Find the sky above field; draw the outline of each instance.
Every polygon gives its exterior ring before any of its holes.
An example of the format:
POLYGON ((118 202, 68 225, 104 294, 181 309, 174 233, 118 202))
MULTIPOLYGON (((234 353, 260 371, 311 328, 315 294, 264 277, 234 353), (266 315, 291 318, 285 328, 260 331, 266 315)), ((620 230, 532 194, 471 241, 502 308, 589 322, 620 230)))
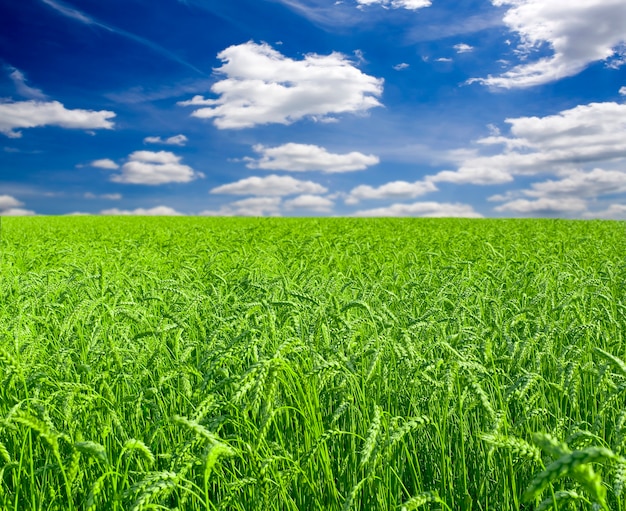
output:
POLYGON ((0 0, 0 215, 118 214, 525 217, 626 218, 626 4, 623 0, 99 0, 0 0))

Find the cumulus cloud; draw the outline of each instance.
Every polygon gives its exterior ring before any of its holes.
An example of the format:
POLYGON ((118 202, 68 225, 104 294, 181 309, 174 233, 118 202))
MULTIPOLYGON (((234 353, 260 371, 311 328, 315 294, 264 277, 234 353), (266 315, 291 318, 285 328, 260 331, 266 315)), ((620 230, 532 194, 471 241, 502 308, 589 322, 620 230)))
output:
POLYGON ((263 196, 283 196, 301 194, 322 194, 328 191, 326 188, 312 181, 305 181, 296 179, 290 176, 269 175, 265 177, 252 177, 243 179, 236 182, 223 185, 215 188, 210 191, 211 194, 252 195, 263 196))
POLYGON ((620 86, 619 93, 621 95, 626 96, 626 86, 622 86, 621 88, 620 86))
POLYGON ((379 5, 385 8, 390 8, 397 9, 401 8, 409 10, 416 10, 431 6, 432 4, 431 0, 356 0, 359 8, 363 8, 364 6, 375 5, 379 5))
POLYGON ((528 62, 524 62, 499 75, 476 80, 486 85, 501 88, 515 88, 537 86, 579 73, 591 63, 608 59, 616 54, 616 50, 626 39, 626 3, 622 0, 590 0, 571 2, 560 0, 492 0, 493 5, 509 7, 503 18, 504 23, 519 36, 518 54, 525 60, 532 55, 533 51, 551 50, 552 55, 528 62))
POLYGON ((316 195, 304 194, 285 202, 285 207, 290 210, 297 209, 301 209, 323 213, 332 211, 334 205, 333 201, 327 198, 316 195))
POLYGON ((585 211, 587 207, 586 201, 573 197, 551 198, 546 197, 534 200, 522 199, 513 200, 495 208, 495 211, 502 212, 508 212, 532 215, 533 216, 540 215, 551 216, 561 214, 579 214, 585 211))
POLYGON ((366 217, 456 217, 479 218, 483 216, 475 211, 471 205, 456 203, 417 202, 410 204, 405 204, 399 203, 384 207, 366 210, 357 211, 353 216, 366 217))
POLYGON ((116 114, 110 111, 99 111, 76 109, 66 109, 64 105, 57 101, 48 101, 28 100, 30 101, 10 102, 0 103, 0 132, 10 138, 20 138, 22 134, 18 129, 30 128, 46 126, 57 126, 70 129, 83 129, 87 130, 98 129, 112 129, 114 124, 111 120, 116 114))
POLYGON ((376 99, 382 94, 384 80, 364 74, 344 55, 336 52, 326 55, 308 54, 301 61, 286 57, 267 44, 247 43, 228 47, 217 55, 224 64, 215 71, 226 77, 212 86, 211 91, 219 97, 211 100, 198 95, 187 101, 179 102, 179 105, 200 107, 191 114, 195 117, 211 119, 219 129, 244 128, 273 123, 289 124, 306 117, 324 120, 331 114, 348 113, 361 113, 382 104, 376 99))
POLYGON ((183 214, 170 207, 161 205, 149 209, 139 208, 132 210, 124 210, 116 208, 102 210, 99 214, 104 215, 143 216, 182 216, 183 214))
POLYGON ((460 43, 455 45, 454 44, 454 48, 457 53, 465 53, 472 52, 475 48, 465 43, 460 43))
POLYGON ((254 197, 233 202, 216 210, 204 210, 199 214, 203 216, 280 216, 281 197, 254 197))
POLYGON ((187 136, 180 134, 163 139, 159 136, 151 136, 144 138, 144 143, 149 144, 176 145, 174 146, 185 146, 188 140, 187 136))
POLYGON ((32 87, 28 85, 25 75, 19 70, 10 66, 9 70, 10 70, 9 76, 13 82, 17 92, 20 95, 31 99, 44 100, 48 98, 41 90, 32 87))
POLYGON ((169 151, 135 151, 129 156, 128 160, 121 168, 121 174, 116 174, 111 177, 111 181, 126 184, 157 185, 169 183, 186 183, 205 176, 201 173, 196 171, 190 167, 181 163, 182 158, 169 151))
POLYGON ((626 163, 626 104, 607 102, 582 105, 545 117, 522 117, 505 120, 510 126, 510 136, 494 135, 478 140, 479 144, 496 154, 482 155, 475 152, 458 153, 460 161, 458 170, 441 172, 427 179, 434 181, 480 184, 484 185, 511 182, 514 175, 532 175, 544 173, 566 176, 574 171, 603 162, 626 163))
POLYGON ((325 148, 314 145, 289 143, 276 147, 266 147, 262 145, 256 145, 252 148, 262 156, 257 160, 247 157, 247 167, 257 169, 292 171, 296 172, 303 171, 320 171, 328 173, 336 173, 363 170, 368 167, 379 163, 379 158, 373 155, 368 155, 358 152, 353 152, 342 154, 329 153, 325 148))
POLYGON ((90 163, 90 166, 97 168, 112 170, 115 170, 119 168, 119 166, 117 163, 110 159, 100 159, 94 161, 90 163))
POLYGON ((35 215, 34 211, 21 208, 20 206, 24 206, 22 202, 9 195, 0 195, 0 216, 26 216, 35 215))
POLYGON ((368 185, 360 185, 352 189, 345 201, 348 204, 356 204, 362 200, 373 199, 399 199, 414 198, 432 192, 437 191, 436 185, 430 181, 418 181, 414 182, 398 181, 393 181, 375 188, 368 185))

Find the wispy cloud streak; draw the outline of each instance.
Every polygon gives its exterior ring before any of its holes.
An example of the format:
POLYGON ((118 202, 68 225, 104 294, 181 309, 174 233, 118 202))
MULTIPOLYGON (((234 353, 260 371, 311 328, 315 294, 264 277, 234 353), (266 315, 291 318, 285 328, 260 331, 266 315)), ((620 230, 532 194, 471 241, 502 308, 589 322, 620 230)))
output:
POLYGON ((98 27, 131 40, 144 46, 167 58, 184 66, 206 77, 206 73, 190 63, 184 60, 172 52, 153 42, 145 38, 119 28, 103 23, 92 17, 84 13, 57 0, 40 0, 45 4, 64 16, 80 22, 84 24, 98 27))

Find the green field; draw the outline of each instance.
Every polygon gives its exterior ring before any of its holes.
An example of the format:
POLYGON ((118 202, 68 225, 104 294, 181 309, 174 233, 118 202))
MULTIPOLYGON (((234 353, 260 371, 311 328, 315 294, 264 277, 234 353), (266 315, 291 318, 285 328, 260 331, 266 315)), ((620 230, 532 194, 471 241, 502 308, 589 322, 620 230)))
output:
POLYGON ((626 315, 626 222, 590 221, 418 219, 303 219, 35 217, 2 219, 0 249, 0 510, 400 510, 626 509, 626 315))

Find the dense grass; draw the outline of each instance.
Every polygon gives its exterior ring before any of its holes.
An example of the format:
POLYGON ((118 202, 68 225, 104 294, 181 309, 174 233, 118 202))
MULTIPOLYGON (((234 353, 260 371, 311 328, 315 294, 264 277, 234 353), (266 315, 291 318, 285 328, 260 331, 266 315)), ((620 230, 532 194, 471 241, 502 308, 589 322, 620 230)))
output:
POLYGON ((368 219, 41 218, 3 220, 0 247, 0 509, 7 510, 347 510, 451 509, 455 510, 606 509, 625 510, 626 376, 626 224, 618 222, 530 220, 368 219))

